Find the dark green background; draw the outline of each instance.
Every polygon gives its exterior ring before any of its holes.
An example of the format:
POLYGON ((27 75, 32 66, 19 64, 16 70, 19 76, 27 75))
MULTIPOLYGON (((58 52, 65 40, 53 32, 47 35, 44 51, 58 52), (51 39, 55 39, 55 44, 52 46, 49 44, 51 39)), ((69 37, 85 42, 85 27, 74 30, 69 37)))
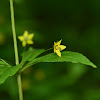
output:
MULTIPOLYGON (((56 41, 62 39, 62 44, 66 45, 67 46, 66 50, 79 52, 83 54, 89 58, 90 60, 96 64, 98 68, 96 69, 91 68, 93 67, 82 65, 83 64, 61 63, 40 63, 27 69, 24 73, 22 73, 23 92, 24 96, 24 100, 100 100, 100 44, 100 0, 14 0, 15 17, 16 29, 17 36, 22 35, 26 29, 30 32, 28 33, 33 33, 36 35, 33 39, 34 43, 34 45, 30 45, 34 48, 42 48, 47 49, 52 47, 54 41, 56 41)), ((10 17, 10 13, 9 0, 0 0, 0 58, 4 59, 10 63, 10 64, 15 65, 14 61, 14 56, 13 39, 11 27, 10 17)), ((4 84, 0 85, 0 100, 18 100, 18 96, 17 83, 16 76, 13 77, 9 78, 8 78, 4 84)), ((20 56, 23 50, 23 46, 22 48, 21 43, 18 39, 18 44, 20 60, 21 60, 21 56, 20 56)), ((52 50, 47 52, 48 53, 53 52, 52 50)))

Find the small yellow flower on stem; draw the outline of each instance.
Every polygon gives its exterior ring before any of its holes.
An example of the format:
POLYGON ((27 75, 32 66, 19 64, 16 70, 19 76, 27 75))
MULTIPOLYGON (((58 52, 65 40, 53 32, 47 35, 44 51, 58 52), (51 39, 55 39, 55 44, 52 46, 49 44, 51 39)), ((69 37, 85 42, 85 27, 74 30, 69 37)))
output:
POLYGON ((57 42, 54 42, 54 53, 56 53, 60 58, 61 56, 61 52, 59 52, 63 50, 67 47, 63 45, 60 45, 62 40, 61 40, 57 42))
POLYGON ((22 42, 22 46, 25 47, 27 43, 28 44, 33 44, 34 42, 33 43, 32 39, 34 36, 33 32, 32 34, 28 34, 28 31, 25 31, 23 35, 24 36, 18 36, 18 39, 22 42))

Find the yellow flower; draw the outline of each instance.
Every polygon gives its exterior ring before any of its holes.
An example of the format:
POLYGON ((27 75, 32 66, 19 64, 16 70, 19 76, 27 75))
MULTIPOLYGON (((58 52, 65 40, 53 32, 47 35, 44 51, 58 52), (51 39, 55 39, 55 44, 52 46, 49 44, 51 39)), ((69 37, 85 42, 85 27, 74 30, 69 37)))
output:
POLYGON ((61 52, 59 52, 63 50, 67 47, 63 45, 60 45, 62 40, 61 40, 57 42, 54 42, 54 53, 56 53, 60 58, 61 56, 61 52))
POLYGON ((28 44, 33 44, 34 42, 33 43, 32 39, 34 36, 33 32, 32 34, 28 34, 28 31, 25 31, 23 35, 24 36, 18 36, 18 39, 22 42, 22 46, 25 47, 27 43, 28 44))

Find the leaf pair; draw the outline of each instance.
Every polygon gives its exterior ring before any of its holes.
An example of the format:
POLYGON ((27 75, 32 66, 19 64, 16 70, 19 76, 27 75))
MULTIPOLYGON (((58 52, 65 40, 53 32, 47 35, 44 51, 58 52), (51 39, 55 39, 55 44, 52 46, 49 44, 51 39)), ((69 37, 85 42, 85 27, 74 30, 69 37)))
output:
POLYGON ((3 60, 1 58, 0 65, 0 84, 4 82, 9 76, 13 76, 17 71, 18 73, 18 71, 21 67, 21 71, 23 71, 27 68, 37 63, 42 62, 66 62, 79 63, 91 66, 94 68, 96 68, 96 65, 95 65, 86 57, 80 53, 68 51, 64 51, 62 52, 62 56, 60 57, 59 58, 56 54, 52 53, 39 57, 38 56, 42 53, 46 51, 43 49, 35 49, 29 48, 29 50, 23 53, 22 58, 22 60, 20 64, 16 66, 11 67, 13 66, 11 66, 3 60))
POLYGON ((37 52, 38 53, 34 55, 33 56, 32 51, 36 52, 34 49, 31 49, 25 53, 25 55, 31 50, 30 54, 28 55, 32 55, 31 59, 30 57, 26 59, 26 58, 26 56, 23 56, 23 59, 25 59, 24 61, 30 61, 25 65, 27 66, 23 67, 23 69, 21 70, 23 70, 30 66, 40 62, 69 62, 76 63, 80 63, 91 66, 94 68, 96 68, 96 65, 95 65, 86 57, 80 53, 68 51, 64 51, 62 52, 62 56, 60 57, 59 58, 56 54, 52 53, 39 57, 36 57, 40 54, 39 53, 41 54, 44 50, 42 49, 37 51, 37 52))

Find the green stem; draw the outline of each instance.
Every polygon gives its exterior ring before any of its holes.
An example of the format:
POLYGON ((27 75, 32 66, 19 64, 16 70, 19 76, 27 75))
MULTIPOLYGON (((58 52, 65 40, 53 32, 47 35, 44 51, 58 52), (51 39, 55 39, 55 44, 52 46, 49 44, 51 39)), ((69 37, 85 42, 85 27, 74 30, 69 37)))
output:
POLYGON ((13 0, 10 0, 10 6, 11 12, 11 16, 12 28, 13 35, 14 47, 15 55, 16 65, 19 64, 18 54, 17 43, 16 35, 15 28, 14 15, 13 2, 13 0))
POLYGON ((19 100, 23 100, 23 95, 22 91, 21 78, 21 74, 18 74, 17 77, 18 82, 19 94, 19 100))
MULTIPOLYGON (((11 16, 12 29, 13 35, 14 46, 15 56, 16 65, 20 64, 19 63, 18 53, 17 42, 15 28, 14 15, 14 11, 13 4, 13 0, 10 0, 10 4, 11 16)), ((22 100, 23 100, 22 88, 21 81, 21 74, 19 72, 17 78, 18 83, 19 95, 19 99, 22 100)))
POLYGON ((52 48, 50 48, 44 51, 45 52, 50 50, 54 48, 53 46, 52 48))

